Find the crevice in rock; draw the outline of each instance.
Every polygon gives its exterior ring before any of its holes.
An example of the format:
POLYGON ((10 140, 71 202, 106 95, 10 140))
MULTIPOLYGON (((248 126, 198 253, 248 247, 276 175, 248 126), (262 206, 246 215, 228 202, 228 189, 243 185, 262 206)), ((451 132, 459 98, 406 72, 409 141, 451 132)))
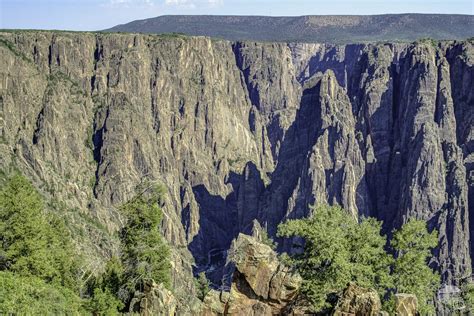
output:
POLYGON ((236 42, 232 44, 232 50, 234 54, 235 58, 236 64, 241 73, 244 80, 247 91, 251 102, 257 109, 261 110, 260 101, 259 91, 256 87, 252 85, 249 79, 250 73, 250 66, 245 67, 244 62, 244 57, 241 51, 243 48, 242 42, 236 42))

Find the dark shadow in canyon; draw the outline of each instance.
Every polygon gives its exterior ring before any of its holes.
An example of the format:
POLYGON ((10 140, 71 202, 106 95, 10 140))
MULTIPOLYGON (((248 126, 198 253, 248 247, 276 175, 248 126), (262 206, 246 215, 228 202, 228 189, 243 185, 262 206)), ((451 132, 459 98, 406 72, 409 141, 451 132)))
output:
POLYGON ((231 185, 233 189, 231 193, 224 197, 210 193, 204 185, 196 185, 192 189, 200 210, 199 229, 198 233, 193 239, 188 248, 191 252, 195 260, 194 274, 205 271, 208 278, 215 287, 220 287, 224 271, 227 253, 233 239, 237 237, 240 232, 251 234, 253 221, 258 217, 258 198, 265 187, 259 171, 253 162, 248 162, 241 175, 231 171, 225 183, 231 185))

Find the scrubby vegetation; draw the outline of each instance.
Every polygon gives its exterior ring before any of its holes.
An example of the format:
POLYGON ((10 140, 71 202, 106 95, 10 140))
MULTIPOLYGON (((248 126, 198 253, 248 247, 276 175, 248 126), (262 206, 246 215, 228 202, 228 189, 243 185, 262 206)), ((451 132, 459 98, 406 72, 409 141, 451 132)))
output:
POLYGON ((143 290, 144 281, 151 280, 163 284, 167 287, 171 288, 171 276, 170 250, 160 232, 160 225, 162 218, 162 214, 160 206, 162 202, 163 188, 158 186, 141 187, 135 197, 126 203, 120 208, 126 219, 126 224, 120 233, 121 245, 121 256, 112 258, 108 263, 104 273, 89 282, 88 292, 91 296, 88 307, 90 311, 96 314, 113 314, 129 304, 134 292, 143 290))
POLYGON ((279 226, 278 234, 282 237, 302 237, 305 241, 303 250, 288 259, 289 263, 296 268, 303 278, 302 293, 316 311, 330 309, 330 295, 340 292, 351 280, 362 286, 376 289, 381 297, 385 299, 384 305, 386 310, 393 311, 393 293, 410 293, 418 295, 419 309, 422 314, 430 314, 435 311, 429 301, 433 299, 440 282, 440 276, 427 265, 427 261, 431 254, 431 249, 437 245, 437 231, 429 233, 424 222, 412 219, 399 230, 395 232, 392 241, 388 244, 386 236, 381 234, 381 222, 371 218, 358 221, 350 214, 338 206, 320 206, 313 209, 312 215, 308 218, 288 221, 279 226))
POLYGON ((0 281, 1 285, 0 306, 0 314, 8 314, 14 312, 24 314, 46 314, 55 313, 64 314, 81 311, 80 299, 77 293, 80 283, 78 270, 80 259, 74 255, 70 237, 61 220, 53 214, 46 214, 42 198, 32 185, 22 176, 18 174, 11 177, 0 191, 0 281), (47 301, 49 306, 44 306, 47 301))
POLYGON ((170 251, 160 232, 162 188, 151 186, 143 189, 132 199, 121 207, 127 223, 121 232, 121 257, 113 257, 107 264, 103 273, 92 278, 90 273, 80 273, 81 258, 75 254, 69 233, 61 219, 45 209, 42 197, 26 178, 18 174, 7 180, 0 193, 0 314, 53 315, 60 314, 75 314, 114 315, 127 306, 135 290, 140 290, 145 280, 153 280, 170 288, 170 251))
POLYGON ((210 290, 210 283, 206 276, 204 272, 200 272, 195 280, 195 287, 197 291, 197 295, 200 300, 204 300, 204 299, 209 292, 210 290))
MULTIPOLYGON (((74 252, 70 234, 62 220, 46 209, 41 196, 29 181, 18 173, 5 182, 0 194, 0 314, 77 314, 114 315, 126 310, 135 292, 143 290, 143 285, 151 279, 171 289, 170 250, 159 230, 162 219, 163 187, 146 184, 140 187, 134 197, 119 208, 125 219, 125 224, 120 233, 121 246, 119 256, 112 257, 101 274, 97 276, 80 270, 82 260, 74 252)), ((439 287, 440 277, 427 264, 432 249, 437 246, 437 231, 428 232, 425 222, 412 219, 395 232, 389 243, 385 235, 381 234, 382 223, 372 218, 364 218, 359 220, 338 206, 320 206, 313 209, 311 216, 304 219, 290 220, 280 225, 278 231, 280 237, 302 237, 305 241, 302 249, 286 259, 303 277, 302 293, 317 312, 331 309, 331 295, 340 292, 350 280, 361 286, 375 289, 384 300, 384 310, 393 311, 393 293, 415 293, 419 302, 419 311, 423 314, 434 314, 434 308, 430 301, 439 287)), ((204 273, 200 273, 194 282, 199 297, 202 301, 210 289, 210 284, 204 273)), ((473 303, 473 287, 470 283, 463 286, 463 299, 470 307, 473 303)), ((274 243, 264 231, 263 242, 273 247, 274 243)))

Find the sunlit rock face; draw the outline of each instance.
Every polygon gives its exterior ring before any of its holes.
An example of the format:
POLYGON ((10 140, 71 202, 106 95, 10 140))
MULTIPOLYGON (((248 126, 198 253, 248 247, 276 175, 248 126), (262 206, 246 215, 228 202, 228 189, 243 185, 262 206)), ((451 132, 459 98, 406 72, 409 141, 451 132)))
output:
MULTIPOLYGON (((94 267, 116 250, 117 238, 114 232, 123 224, 116 207, 133 196, 136 187, 146 179, 159 182, 166 187, 163 232, 173 248, 174 283, 178 293, 193 291, 189 279, 193 272, 207 271, 208 276, 218 287, 223 276, 226 255, 233 239, 240 233, 251 233, 255 220, 274 237, 278 223, 287 219, 307 216, 312 203, 340 204, 356 217, 373 216, 384 221, 384 231, 389 232, 412 217, 426 220, 430 228, 439 230, 440 243, 431 265, 440 270, 444 281, 455 282, 459 277, 470 274, 469 215, 474 212, 474 51, 472 42, 342 45, 233 42, 196 37, 48 32, 0 32, 0 166, 7 171, 16 168, 24 172, 49 199, 63 203, 57 209, 67 218, 79 249, 94 267)), ((278 239, 280 250, 289 250, 292 246, 278 239)))

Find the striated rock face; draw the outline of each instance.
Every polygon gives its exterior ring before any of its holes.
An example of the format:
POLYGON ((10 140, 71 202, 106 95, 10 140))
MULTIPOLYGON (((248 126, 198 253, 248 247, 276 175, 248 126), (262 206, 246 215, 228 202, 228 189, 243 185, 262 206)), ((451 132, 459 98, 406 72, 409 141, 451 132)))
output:
POLYGON ((363 316, 368 315, 372 316, 376 316, 380 315, 381 311, 381 304, 380 299, 378 294, 375 290, 367 289, 360 287, 353 283, 350 283, 345 290, 344 290, 335 307, 333 315, 336 316, 350 315, 363 316))
MULTIPOLYGON (((65 217, 76 239, 78 248, 88 259, 92 270, 99 268, 101 259, 116 251, 117 240, 113 233, 122 223, 116 207, 133 195, 135 187, 146 178, 164 184, 167 188, 163 232, 173 247, 174 283, 178 297, 194 291, 189 281, 193 272, 207 271, 207 275, 217 286, 223 277, 226 253, 239 233, 252 233, 255 220, 273 236, 280 221, 307 215, 309 203, 339 203, 355 216, 374 216, 384 221, 384 228, 388 233, 411 217, 427 220, 430 228, 439 230, 440 245, 434 254, 432 265, 440 270, 444 281, 452 283, 471 272, 469 217, 474 213, 474 50, 472 42, 343 45, 228 42, 196 37, 50 32, 1 32, 0 37, 0 166, 4 172, 17 169, 25 173, 52 202, 52 206, 65 217)), ((256 287, 257 295, 268 295, 267 290, 256 287)), ((290 246, 280 242, 279 248, 288 250, 290 246)))
POLYGON ((137 292, 132 300, 130 304, 130 313, 138 313, 139 315, 148 316, 155 315, 166 316, 175 315, 178 308, 178 302, 171 292, 165 288, 162 284, 158 285, 151 281, 147 284, 145 284, 143 292, 137 292))
POLYGON ((417 305, 418 303, 417 298, 415 295, 407 294, 396 294, 395 297, 395 308, 397 315, 400 315, 413 316, 417 315, 417 305))
POLYGON ((302 281, 300 276, 292 272, 278 260, 276 252, 266 245, 257 241, 256 237, 240 234, 233 242, 228 255, 226 268, 231 277, 230 292, 223 292, 211 291, 204 300, 202 315, 217 315, 221 314, 228 315, 278 315, 294 313, 297 308, 301 309, 305 306, 297 306, 297 295, 302 281))

